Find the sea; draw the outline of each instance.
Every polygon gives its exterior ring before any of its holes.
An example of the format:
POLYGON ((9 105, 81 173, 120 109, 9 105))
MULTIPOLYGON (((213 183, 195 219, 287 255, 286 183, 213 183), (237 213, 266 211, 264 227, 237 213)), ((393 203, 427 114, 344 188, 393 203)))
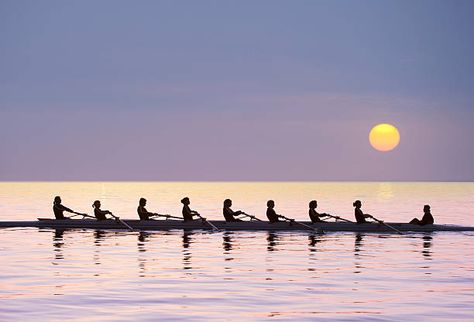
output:
MULTIPOLYGON (((1 228, 0 236, 0 321, 283 321, 474 321, 474 232, 442 232, 405 234, 334 232, 320 234, 310 231, 274 232, 237 231, 129 231, 125 230, 107 231, 80 229, 62 230, 30 228, 1 228)), ((183 196, 191 199, 190 207, 209 219, 222 219, 222 200, 232 198, 234 208, 264 219, 267 200, 274 199, 277 213, 299 220, 308 220, 308 202, 316 198, 319 210, 353 220, 353 200, 361 199, 363 211, 388 222, 407 222, 416 217, 421 218, 423 206, 429 203, 436 223, 474 226, 474 183, 427 182, 46 182, 2 182, 0 186, 0 220, 34 220, 38 217, 53 217, 52 204, 55 196, 61 196, 64 205, 76 211, 91 214, 93 200, 101 200, 102 207, 123 218, 137 218, 138 198, 146 197, 148 211, 180 216, 183 196)))

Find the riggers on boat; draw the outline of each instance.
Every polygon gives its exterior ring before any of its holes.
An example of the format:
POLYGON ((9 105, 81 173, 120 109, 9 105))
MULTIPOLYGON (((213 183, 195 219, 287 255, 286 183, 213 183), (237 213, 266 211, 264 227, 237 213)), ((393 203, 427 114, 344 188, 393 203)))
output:
POLYGON ((133 220, 125 219, 126 226, 121 222, 114 220, 105 220, 99 221, 92 219, 70 219, 58 220, 54 219, 38 218, 38 221, 0 221, 0 228, 19 227, 31 227, 61 229, 83 228, 87 229, 114 230, 121 230, 125 229, 129 226, 136 230, 152 231, 163 230, 173 230, 177 229, 188 230, 211 230, 216 228, 220 230, 239 231, 297 231, 310 230, 308 226, 312 228, 316 231, 321 230, 327 232, 333 231, 362 232, 381 232, 394 233, 392 227, 399 231, 406 232, 456 231, 474 231, 474 227, 470 226, 444 225, 440 224, 426 225, 422 226, 414 224, 400 223, 366 223, 360 224, 348 222, 323 222, 313 223, 308 221, 288 222, 280 222, 272 223, 261 221, 252 221, 230 222, 218 220, 196 220, 192 221, 174 220, 133 220))

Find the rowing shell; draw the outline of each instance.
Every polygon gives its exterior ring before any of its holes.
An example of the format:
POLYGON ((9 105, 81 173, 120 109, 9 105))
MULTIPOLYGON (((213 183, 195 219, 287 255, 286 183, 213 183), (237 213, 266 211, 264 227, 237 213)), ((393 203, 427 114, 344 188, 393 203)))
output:
MULTIPOLYGON (((38 221, 0 221, 0 228, 17 227, 32 227, 62 229, 76 228, 124 230, 124 225, 113 220, 108 220, 98 221, 91 219, 71 219, 59 220, 38 218, 38 221)), ((238 222, 228 222, 216 220, 211 222, 219 229, 234 231, 296 231, 309 230, 303 226, 289 222, 283 222, 273 223, 256 221, 238 222)), ((180 220, 150 220, 146 221, 136 220, 124 220, 128 225, 137 230, 172 230, 177 229, 192 230, 196 229, 205 230, 209 230, 210 226, 205 222, 198 220, 185 222, 180 220)), ((310 222, 300 222, 312 227, 316 230, 331 231, 370 232, 392 232, 394 231, 385 225, 376 223, 367 223, 361 224, 342 222, 323 222, 314 224, 310 222)), ((421 232, 442 231, 474 231, 474 227, 470 226, 444 225, 428 225, 422 226, 404 223, 387 223, 391 226, 401 231, 421 232)))

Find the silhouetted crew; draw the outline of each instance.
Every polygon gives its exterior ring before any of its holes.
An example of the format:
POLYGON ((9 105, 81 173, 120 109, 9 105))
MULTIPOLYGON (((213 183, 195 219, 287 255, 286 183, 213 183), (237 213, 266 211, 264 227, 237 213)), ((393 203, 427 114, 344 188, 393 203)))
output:
POLYGON ((267 203, 267 208, 266 215, 268 219, 271 223, 277 222, 281 221, 279 219, 279 215, 275 212, 274 208, 275 204, 273 200, 268 200, 267 203))
POLYGON ((190 209, 189 204, 190 206, 190 199, 187 197, 186 197, 182 199, 181 202, 183 205, 182 213, 184 221, 190 221, 194 220, 193 216, 195 216, 200 215, 195 211, 190 209))
POLYGON ((225 199, 223 205, 223 214, 226 221, 227 222, 234 222, 243 221, 239 219, 234 217, 235 216, 242 214, 242 211, 235 211, 235 212, 230 208, 232 205, 232 201, 229 199, 225 199))
POLYGON ((430 211, 430 206, 428 205, 424 205, 423 212, 424 210, 424 214, 421 220, 415 218, 410 221, 410 224, 425 225, 432 224, 434 223, 434 219, 430 211))
POLYGON ((92 206, 94 209, 94 214, 96 218, 98 221, 107 219, 106 216, 108 214, 113 214, 108 210, 102 210, 100 209, 101 205, 101 203, 99 200, 95 200, 92 206))
POLYGON ((147 202, 145 198, 140 198, 139 203, 139 205, 137 209, 137 212, 139 216, 140 220, 151 220, 151 218, 150 217, 154 215, 154 214, 147 211, 145 207, 147 202))
POLYGON ((362 204, 360 200, 356 200, 353 204, 353 205, 355 208, 355 217, 356 221, 358 224, 365 223, 367 223, 366 222, 365 218, 369 218, 372 216, 368 214, 364 214, 361 209, 362 204))
POLYGON ((321 217, 327 217, 328 215, 329 214, 323 213, 319 214, 316 210, 317 206, 317 202, 316 200, 312 200, 309 204, 309 216, 312 222, 312 223, 321 222, 321 217))
POLYGON ((56 196, 54 199, 53 206, 53 211, 56 219, 69 219, 69 218, 64 216, 63 212, 65 211, 67 212, 74 213, 74 211, 69 208, 68 208, 61 204, 62 201, 61 200, 60 196, 56 196))

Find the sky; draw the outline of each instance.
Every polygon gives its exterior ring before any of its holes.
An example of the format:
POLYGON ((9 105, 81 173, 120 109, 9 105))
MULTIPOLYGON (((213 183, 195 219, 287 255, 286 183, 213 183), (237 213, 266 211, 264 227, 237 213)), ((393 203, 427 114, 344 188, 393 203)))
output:
POLYGON ((0 181, 146 181, 151 180, 174 181, 474 181, 474 1, 302 1, 47 1, 0 0, 0 181), (373 149, 367 140, 370 129, 378 123, 391 123, 400 130, 401 142, 395 150, 383 153, 373 149))

